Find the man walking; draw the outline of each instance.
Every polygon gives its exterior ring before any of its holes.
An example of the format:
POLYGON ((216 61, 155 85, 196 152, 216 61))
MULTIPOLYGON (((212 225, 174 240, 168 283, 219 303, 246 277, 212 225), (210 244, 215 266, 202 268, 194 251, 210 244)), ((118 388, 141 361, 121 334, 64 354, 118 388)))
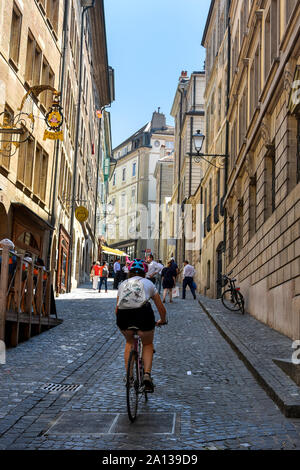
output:
POLYGON ((121 278, 121 270, 120 259, 117 259, 115 263, 114 264, 113 271, 114 269, 114 282, 113 287, 114 289, 118 289, 118 286, 120 282, 121 278))
POLYGON ((155 262, 152 254, 150 255, 149 255, 147 260, 148 264, 148 271, 146 275, 146 278, 153 282, 153 284, 156 284, 156 274, 158 274, 161 270, 160 266, 155 262))
POLYGON ((186 288, 188 285, 190 289, 195 300, 196 300, 196 296, 195 291, 193 278, 195 274, 195 270, 193 266, 191 266, 187 260, 184 263, 183 280, 183 284, 182 299, 185 299, 186 292, 186 288))

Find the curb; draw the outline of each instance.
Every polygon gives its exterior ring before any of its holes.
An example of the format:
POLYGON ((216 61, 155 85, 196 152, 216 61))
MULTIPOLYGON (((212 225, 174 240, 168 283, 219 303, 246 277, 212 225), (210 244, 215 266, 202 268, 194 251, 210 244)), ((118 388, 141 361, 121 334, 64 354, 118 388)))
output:
POLYGON ((230 345, 247 367, 258 382, 281 410, 286 417, 291 418, 300 418, 300 392, 298 397, 288 396, 287 387, 292 391, 299 392, 299 387, 278 367, 274 364, 270 363, 269 370, 266 367, 266 363, 263 364, 261 360, 242 344, 238 337, 220 321, 214 317, 214 316, 202 302, 198 300, 199 304, 212 322, 224 338, 230 345), (275 367, 276 367, 276 374, 277 382, 275 385, 274 375, 269 371, 275 367))

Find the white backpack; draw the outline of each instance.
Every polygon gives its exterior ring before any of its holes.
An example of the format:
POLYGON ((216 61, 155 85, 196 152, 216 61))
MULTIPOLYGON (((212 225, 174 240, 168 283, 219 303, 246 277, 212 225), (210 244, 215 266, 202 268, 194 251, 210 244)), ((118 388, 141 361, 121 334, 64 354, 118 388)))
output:
POLYGON ((118 302, 118 308, 122 310, 123 309, 133 309, 140 308, 147 303, 147 301, 143 282, 142 282, 141 278, 133 278, 127 280, 120 284, 118 294, 119 297, 118 302))

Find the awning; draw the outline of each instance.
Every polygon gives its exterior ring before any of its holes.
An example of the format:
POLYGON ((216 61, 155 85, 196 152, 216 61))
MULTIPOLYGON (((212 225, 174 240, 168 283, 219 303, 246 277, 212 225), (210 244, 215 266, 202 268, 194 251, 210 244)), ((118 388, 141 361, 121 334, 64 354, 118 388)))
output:
POLYGON ((28 207, 22 203, 18 202, 12 201, 11 204, 13 208, 18 210, 24 217, 27 217, 32 220, 40 226, 40 228, 48 230, 55 230, 55 227, 54 227, 47 221, 43 219, 34 212, 28 207))
POLYGON ((120 256, 127 256, 127 253, 126 253, 122 251, 105 246, 102 245, 101 248, 102 253, 110 254, 120 256))

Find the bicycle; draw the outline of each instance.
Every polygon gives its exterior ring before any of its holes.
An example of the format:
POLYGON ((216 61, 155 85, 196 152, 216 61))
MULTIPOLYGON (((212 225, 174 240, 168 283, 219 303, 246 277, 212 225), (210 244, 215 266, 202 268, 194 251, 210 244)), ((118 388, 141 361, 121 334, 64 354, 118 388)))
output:
POLYGON ((221 298, 222 303, 224 307, 232 311, 239 311, 243 314, 245 313, 244 308, 244 298, 240 291, 240 288, 235 286, 236 278, 231 278, 227 275, 222 275, 222 287, 225 287, 229 282, 230 287, 223 292, 221 298))
POLYGON ((145 386, 143 385, 144 367, 142 356, 143 348, 142 342, 140 338, 137 333, 138 329, 136 328, 129 328, 135 331, 134 338, 134 343, 131 351, 129 357, 127 368, 126 383, 126 387, 127 409, 129 420, 132 422, 134 422, 137 416, 138 406, 139 401, 144 397, 145 402, 149 401, 148 400, 148 393, 151 393, 145 390, 145 386))

